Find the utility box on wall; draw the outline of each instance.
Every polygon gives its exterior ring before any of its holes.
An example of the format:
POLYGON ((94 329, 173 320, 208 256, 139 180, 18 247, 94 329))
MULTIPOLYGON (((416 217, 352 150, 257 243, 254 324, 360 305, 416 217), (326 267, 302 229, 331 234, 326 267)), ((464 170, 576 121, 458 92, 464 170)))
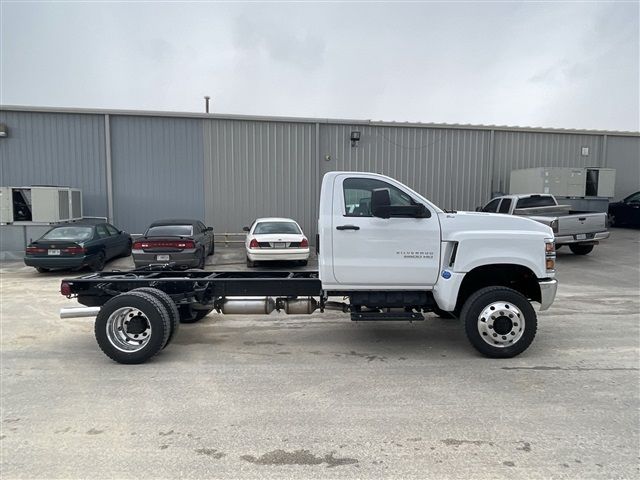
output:
POLYGON ((615 174, 615 169, 597 167, 577 168, 555 167, 540 167, 527 169, 515 170, 511 171, 509 193, 516 194, 536 193, 551 194, 558 197, 604 197, 609 198, 614 196, 615 174))

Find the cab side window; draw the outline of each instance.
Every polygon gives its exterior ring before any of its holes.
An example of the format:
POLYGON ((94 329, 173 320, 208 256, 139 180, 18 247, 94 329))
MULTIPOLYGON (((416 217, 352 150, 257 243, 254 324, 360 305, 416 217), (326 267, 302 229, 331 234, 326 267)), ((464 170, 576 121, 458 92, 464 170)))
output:
POLYGON ((390 200, 392 206, 405 206, 414 204, 411 197, 394 186, 380 180, 365 178, 349 178, 344 180, 343 187, 345 206, 345 216, 367 217, 371 217, 371 198, 373 190, 383 188, 389 190, 390 200))
POLYGON ((500 197, 489 202, 482 210, 484 212, 496 213, 497 211, 498 205, 500 201, 500 197))
POLYGON ((510 208, 511 206, 512 200, 508 198, 504 198, 501 203, 499 208, 498 213, 509 213, 510 208))

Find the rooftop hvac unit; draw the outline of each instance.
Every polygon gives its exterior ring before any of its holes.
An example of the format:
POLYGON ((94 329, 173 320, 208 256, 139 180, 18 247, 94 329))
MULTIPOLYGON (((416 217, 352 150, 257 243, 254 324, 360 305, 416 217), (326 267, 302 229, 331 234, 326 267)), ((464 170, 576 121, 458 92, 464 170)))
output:
POLYGON ((27 222, 32 221, 31 202, 31 188, 0 187, 0 223, 27 222))
POLYGON ((31 186, 31 201, 32 221, 50 223, 77 220, 82 218, 82 209, 81 190, 64 187, 57 187, 31 186))
POLYGON ((515 170, 511 172, 509 193, 514 194, 541 193, 561 197, 600 197, 605 198, 614 196, 615 176, 615 169, 595 167, 579 168, 551 167, 540 167, 527 169, 515 170))

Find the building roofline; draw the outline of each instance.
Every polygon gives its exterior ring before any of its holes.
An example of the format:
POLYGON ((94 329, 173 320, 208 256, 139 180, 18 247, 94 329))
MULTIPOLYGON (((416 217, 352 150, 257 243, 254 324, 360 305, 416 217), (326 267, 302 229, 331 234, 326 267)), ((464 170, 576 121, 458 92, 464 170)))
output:
POLYGON ((448 129, 494 131, 505 131, 543 133, 557 133, 587 135, 606 135, 639 137, 640 132, 632 131, 619 131, 584 129, 571 129, 544 127, 460 124, 407 122, 365 120, 361 119, 340 119, 272 116, 188 112, 111 109, 60 107, 26 106, 18 105, 0 105, 0 111, 30 112, 37 113, 53 113, 107 115, 138 116, 169 117, 203 119, 232 120, 319 124, 332 124, 360 126, 402 127, 419 128, 448 129))

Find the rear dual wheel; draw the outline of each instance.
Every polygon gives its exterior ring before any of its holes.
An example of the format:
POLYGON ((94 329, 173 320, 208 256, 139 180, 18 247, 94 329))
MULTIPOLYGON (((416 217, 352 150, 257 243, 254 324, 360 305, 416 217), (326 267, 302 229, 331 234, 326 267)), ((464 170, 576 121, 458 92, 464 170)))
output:
POLYGON ((114 361, 124 364, 138 364, 143 363, 157 354, 167 345, 174 331, 171 315, 158 295, 147 291, 133 291, 115 296, 104 304, 96 318, 94 330, 97 343, 103 352, 114 361))

